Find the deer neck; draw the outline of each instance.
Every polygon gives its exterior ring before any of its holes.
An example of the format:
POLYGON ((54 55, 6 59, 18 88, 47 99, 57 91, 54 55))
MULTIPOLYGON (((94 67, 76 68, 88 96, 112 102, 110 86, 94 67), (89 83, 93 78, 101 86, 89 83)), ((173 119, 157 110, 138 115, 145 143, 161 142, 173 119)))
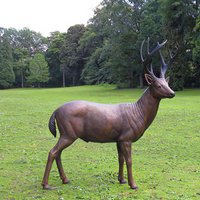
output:
POLYGON ((160 99, 153 97, 153 96, 149 87, 145 90, 145 91, 141 97, 136 103, 140 111, 141 117, 142 117, 144 121, 144 125, 145 129, 147 129, 154 119, 157 113, 159 107, 160 99))

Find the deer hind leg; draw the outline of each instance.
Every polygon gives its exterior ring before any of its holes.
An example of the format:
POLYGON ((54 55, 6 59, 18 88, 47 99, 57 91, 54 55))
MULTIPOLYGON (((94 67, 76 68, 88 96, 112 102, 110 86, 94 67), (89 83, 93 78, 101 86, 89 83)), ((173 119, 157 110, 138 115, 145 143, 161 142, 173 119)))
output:
POLYGON ((120 184, 122 184, 126 183, 126 180, 124 178, 124 171, 123 173, 124 169, 123 171, 124 165, 124 157, 119 143, 117 143, 118 158, 119 165, 118 180, 120 184))
POLYGON ((63 184, 65 184, 69 183, 69 180, 66 176, 64 172, 64 171, 61 160, 61 156, 62 150, 60 150, 57 157, 56 158, 56 162, 57 166, 60 176, 61 179, 63 184))
MULTIPOLYGON (((43 189, 53 189, 48 185, 48 181, 50 172, 53 162, 59 155, 63 149, 71 145, 74 141, 74 140, 66 138, 64 138, 60 137, 56 145, 50 150, 46 166, 43 179, 42 183, 43 189)), ((64 172, 65 171, 61 170, 61 174, 63 171, 63 173, 62 176, 64 173, 64 172)), ((59 172, 61 168, 60 166, 59 170, 59 172)), ((61 163, 60 161, 59 165, 61 163)))
POLYGON ((128 177, 128 183, 131 188, 132 189, 138 190, 137 189, 139 188, 137 187, 132 175, 132 164, 131 151, 131 147, 132 143, 130 142, 122 142, 119 144, 121 149, 126 162, 128 177))

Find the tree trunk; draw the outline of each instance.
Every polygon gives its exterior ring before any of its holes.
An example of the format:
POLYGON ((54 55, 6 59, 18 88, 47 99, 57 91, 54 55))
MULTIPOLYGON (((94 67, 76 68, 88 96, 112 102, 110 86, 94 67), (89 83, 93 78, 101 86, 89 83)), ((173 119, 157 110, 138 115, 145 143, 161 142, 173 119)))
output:
POLYGON ((21 73, 21 88, 24 88, 24 75, 22 70, 21 73))
POLYGON ((73 86, 75 86, 76 82, 76 78, 74 74, 73 76, 72 83, 73 86))
POLYGON ((65 70, 63 70, 63 87, 65 87, 65 70))
POLYGON ((140 73, 139 78, 140 84, 140 88, 143 88, 144 87, 143 80, 143 75, 144 74, 140 73))

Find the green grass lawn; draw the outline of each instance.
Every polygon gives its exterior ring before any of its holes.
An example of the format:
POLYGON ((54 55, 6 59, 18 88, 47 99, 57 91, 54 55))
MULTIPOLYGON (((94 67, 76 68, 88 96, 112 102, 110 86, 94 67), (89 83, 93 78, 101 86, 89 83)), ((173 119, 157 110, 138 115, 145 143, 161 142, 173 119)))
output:
POLYGON ((84 86, 80 87, 49 89, 22 89, 0 90, 0 199, 6 200, 36 199, 57 200, 80 199, 86 199, 90 200, 97 199, 107 200, 122 199, 139 199, 143 200, 156 199, 183 200, 200 199, 200 90, 185 90, 181 92, 177 92, 175 98, 162 100, 160 106, 157 116, 153 123, 140 140, 133 144, 133 171, 134 177, 139 187, 138 191, 131 190, 127 184, 120 185, 117 180, 117 175, 118 167, 116 145, 112 143, 98 144, 100 143, 88 143, 78 140, 63 152, 62 157, 64 169, 71 182, 67 185, 62 185, 57 170, 55 163, 52 168, 49 181, 50 185, 58 187, 54 190, 48 191, 42 190, 41 183, 49 150, 54 146, 58 138, 55 139, 49 131, 47 125, 50 116, 55 109, 66 101, 77 100, 86 100, 104 103, 135 102, 141 95, 144 90, 134 89, 117 90, 112 86, 84 86))

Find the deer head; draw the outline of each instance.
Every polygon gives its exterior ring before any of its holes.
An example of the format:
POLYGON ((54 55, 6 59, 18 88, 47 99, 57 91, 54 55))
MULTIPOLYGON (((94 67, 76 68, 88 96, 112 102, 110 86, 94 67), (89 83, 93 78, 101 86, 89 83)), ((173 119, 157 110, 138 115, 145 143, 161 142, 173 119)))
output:
POLYGON ((160 99, 165 98, 172 98, 175 96, 175 92, 170 88, 168 84, 169 82, 169 77, 165 78, 165 74, 169 65, 173 62, 175 56, 172 56, 170 53, 170 61, 166 64, 160 50, 165 44, 168 41, 165 41, 162 43, 157 42, 157 45, 150 53, 149 48, 149 39, 148 37, 147 44, 147 56, 144 60, 143 56, 142 51, 143 53, 143 46, 145 41, 144 39, 141 45, 140 52, 142 62, 145 68, 145 78, 147 82, 150 89, 150 91, 153 97, 160 99), (160 77, 156 77, 153 71, 152 62, 152 57, 158 50, 161 60, 161 66, 160 77), (149 68, 150 65, 150 70, 149 68))

